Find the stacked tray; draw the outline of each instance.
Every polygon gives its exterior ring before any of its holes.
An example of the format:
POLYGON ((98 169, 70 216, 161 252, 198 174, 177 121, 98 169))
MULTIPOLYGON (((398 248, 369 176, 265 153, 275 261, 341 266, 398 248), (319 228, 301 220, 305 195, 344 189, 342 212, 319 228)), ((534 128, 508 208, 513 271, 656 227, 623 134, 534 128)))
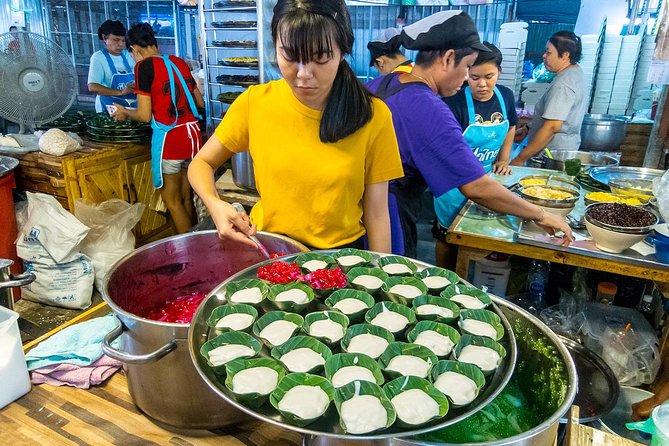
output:
POLYGON ((190 353, 196 368, 207 384, 224 399, 236 407, 262 420, 307 434, 352 439, 386 438, 415 435, 444 427, 466 418, 484 407, 502 391, 513 373, 516 357, 515 339, 509 323, 487 294, 463 282, 455 273, 400 256, 386 256, 366 251, 346 249, 337 251, 318 251, 272 259, 249 268, 231 277, 212 290, 194 315, 189 332, 190 353), (340 418, 345 402, 359 395, 379 395, 388 416, 387 425, 372 430, 356 432, 340 418), (320 387, 332 403, 324 413, 312 419, 305 419, 280 409, 283 398, 296 386, 320 387), (415 423, 394 416, 395 398, 409 389, 421 390, 438 404, 438 412, 432 418, 415 423), (278 382, 272 394, 233 392, 236 375, 257 367, 276 370, 278 382), (450 371, 469 377, 476 385, 476 391, 467 402, 458 401, 437 390, 438 379, 450 371), (484 365, 480 368, 465 359, 467 348, 474 346, 495 350, 500 358, 490 368, 484 365), (391 363, 399 356, 421 358, 428 366, 423 378, 399 371, 391 363), (323 357, 324 363, 307 369, 307 365, 288 361, 286 354, 299 348, 311 349, 323 357), (373 376, 369 381, 337 382, 337 370, 356 364, 368 369, 373 376), (388 345, 377 352, 362 352, 353 348, 352 340, 364 333, 385 339, 388 345), (266 332, 276 321, 296 326, 288 338, 276 339, 266 332), (448 351, 439 350, 443 343, 427 345, 420 335, 428 332, 438 333, 452 340, 448 351), (247 350, 247 356, 221 362, 219 348, 234 345, 247 350), (379 318, 388 312, 404 315, 407 322, 402 328, 384 327, 379 318), (318 332, 315 325, 327 323, 333 327, 339 324, 342 332, 333 338, 318 332), (473 319, 494 328, 483 336, 471 330, 473 319), (247 322, 235 330, 223 320, 229 316, 245 318, 247 322), (365 308, 354 311, 337 305, 352 298, 365 308), (288 293, 299 293, 305 299, 293 302, 280 297, 288 293), (357 256, 365 259, 361 265, 348 265, 343 259, 357 256), (375 277, 383 283, 372 285, 358 280, 363 276, 375 277), (441 308, 436 314, 416 309, 426 306, 441 308), (248 291, 256 293, 261 299, 249 299, 248 291), (402 294, 413 286, 413 296, 402 294), (446 307, 450 312, 440 313, 446 307))
POLYGON ((213 4, 214 9, 215 8, 238 7, 255 7, 256 5, 255 1, 251 0, 225 0, 223 1, 218 1, 213 4))
POLYGON ((151 138, 152 131, 149 124, 128 120, 124 122, 117 122, 106 113, 102 112, 94 115, 86 121, 87 129, 87 133, 91 141, 100 142, 142 142, 151 138))
POLYGON ((257 48, 257 42, 250 40, 235 40, 225 41, 215 40, 211 42, 212 46, 218 47, 235 48, 257 48))
POLYGON ((67 114, 46 123, 42 124, 37 127, 38 130, 47 130, 53 128, 57 128, 66 132, 83 133, 87 130, 86 120, 87 116, 80 112, 79 113, 67 114))
POLYGON ((242 67, 251 68, 258 67, 258 57, 231 57, 230 58, 226 58, 219 60, 219 64, 223 66, 236 67, 242 67))
POLYGON ((242 93, 240 92, 226 92, 218 94, 217 99, 220 101, 224 103, 230 104, 242 93))
POLYGON ((245 87, 251 86, 259 83, 259 76, 255 75, 230 75, 224 74, 216 77, 217 82, 227 85, 231 85, 245 87))
POLYGON ((211 26, 215 28, 254 28, 258 25, 256 21, 212 21, 211 26))

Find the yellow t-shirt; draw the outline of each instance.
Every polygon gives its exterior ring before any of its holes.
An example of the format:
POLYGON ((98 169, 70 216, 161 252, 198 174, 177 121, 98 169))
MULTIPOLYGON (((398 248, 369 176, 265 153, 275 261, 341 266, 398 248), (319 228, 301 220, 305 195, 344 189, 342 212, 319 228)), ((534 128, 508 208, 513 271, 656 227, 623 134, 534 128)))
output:
POLYGON ((387 181, 404 176, 390 111, 380 99, 373 99, 373 117, 367 124, 353 134, 335 143, 322 143, 319 138, 319 128, 322 112, 307 107, 295 97, 286 81, 282 79, 249 88, 236 99, 215 131, 217 138, 231 152, 249 151, 253 160, 256 186, 261 199, 252 210, 251 219, 260 230, 283 234, 315 248, 326 249, 353 242, 366 233, 362 221, 362 199, 365 185, 387 181))

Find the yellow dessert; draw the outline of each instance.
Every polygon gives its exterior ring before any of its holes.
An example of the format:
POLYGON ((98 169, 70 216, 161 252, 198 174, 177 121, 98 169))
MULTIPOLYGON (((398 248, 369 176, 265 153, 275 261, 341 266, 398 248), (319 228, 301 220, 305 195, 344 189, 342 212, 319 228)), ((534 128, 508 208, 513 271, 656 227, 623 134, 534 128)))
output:
POLYGON ((603 192, 593 192, 586 195, 586 199, 598 202, 610 202, 626 204, 634 206, 642 205, 643 203, 638 197, 634 196, 623 197, 609 193, 603 192))
POLYGON ((524 179, 520 181, 521 185, 524 186, 544 185, 546 184, 546 180, 542 179, 535 179, 529 178, 531 179, 524 179))
POLYGON ((564 200, 569 199, 574 197, 574 195, 568 192, 550 188, 548 187, 544 187, 530 186, 532 187, 523 188, 522 192, 526 195, 531 196, 536 198, 552 200, 564 200))

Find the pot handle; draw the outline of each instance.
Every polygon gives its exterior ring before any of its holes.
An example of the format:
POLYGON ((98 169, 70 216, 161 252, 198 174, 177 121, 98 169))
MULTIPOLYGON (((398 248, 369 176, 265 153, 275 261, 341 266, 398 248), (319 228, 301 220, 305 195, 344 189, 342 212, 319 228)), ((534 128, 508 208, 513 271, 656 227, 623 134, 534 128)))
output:
POLYGON ((102 349, 104 353, 112 358, 127 364, 141 364, 159 360, 177 347, 177 344, 173 341, 161 347, 155 351, 144 355, 134 355, 117 349, 111 345, 113 341, 119 337, 124 331, 124 327, 121 323, 104 337, 102 344, 102 349))

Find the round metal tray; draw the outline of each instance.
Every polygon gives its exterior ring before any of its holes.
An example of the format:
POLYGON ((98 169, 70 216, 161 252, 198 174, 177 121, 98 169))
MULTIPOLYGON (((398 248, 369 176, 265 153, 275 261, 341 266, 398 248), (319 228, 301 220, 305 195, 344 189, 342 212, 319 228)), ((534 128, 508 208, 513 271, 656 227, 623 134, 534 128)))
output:
MULTIPOLYGON (((324 417, 302 428, 289 423, 268 403, 255 410, 247 407, 237 401, 234 395, 224 384, 224 377, 218 377, 200 354, 200 349, 203 344, 217 335, 207 324, 207 320, 213 309, 225 303, 224 292, 226 285, 230 282, 246 278, 257 278, 257 268, 279 260, 291 262, 297 255, 291 255, 268 260, 241 271, 220 284, 211 291, 199 307, 194 315, 189 328, 189 350, 196 369, 206 383, 222 398, 235 407, 261 420, 278 426, 282 428, 299 432, 309 435, 336 438, 343 440, 372 440, 412 436, 442 428, 462 420, 482 409, 494 399, 505 387, 513 374, 517 356, 515 337, 510 324, 502 311, 493 303, 488 309, 495 312, 500 317, 505 330, 505 336, 498 342, 506 348, 507 354, 493 375, 486 377, 486 384, 476 399, 466 407, 458 408, 451 407, 445 417, 412 429, 406 429, 394 425, 389 428, 369 434, 355 435, 344 432, 339 423, 339 417, 333 402, 324 417)), ((419 271, 432 265, 412 259, 408 259, 417 265, 419 271)), ((327 250, 315 252, 331 254, 337 251, 327 250)), ((376 260, 384 255, 372 252, 376 260)), ((265 346, 259 355, 267 356, 265 346)))
POLYGON ((663 175, 666 171, 655 169, 627 166, 606 166, 592 168, 589 172, 590 177, 595 180, 607 185, 609 184, 609 180, 618 178, 637 179, 651 180, 655 178, 663 175))

